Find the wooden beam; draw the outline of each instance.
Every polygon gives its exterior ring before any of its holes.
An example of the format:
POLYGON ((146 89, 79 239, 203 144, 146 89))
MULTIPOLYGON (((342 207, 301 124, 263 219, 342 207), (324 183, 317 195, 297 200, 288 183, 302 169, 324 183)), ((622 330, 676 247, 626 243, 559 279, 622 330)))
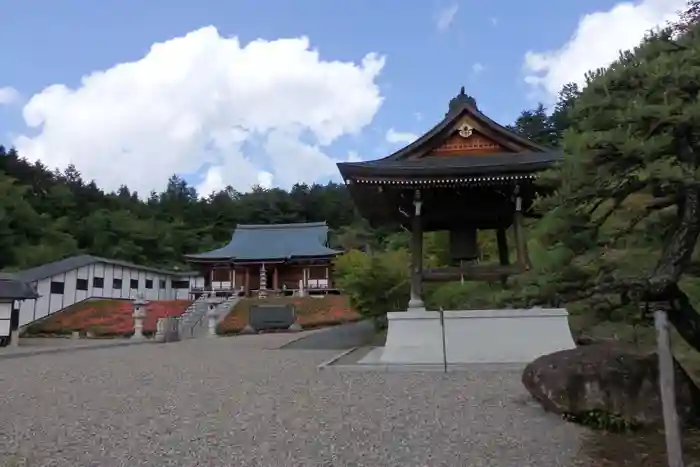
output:
POLYGON ((440 282, 466 280, 480 280, 484 281, 495 280, 499 280, 503 277, 518 274, 525 271, 518 265, 509 265, 505 266, 499 265, 479 265, 475 266, 450 267, 423 269, 422 279, 428 282, 440 282))

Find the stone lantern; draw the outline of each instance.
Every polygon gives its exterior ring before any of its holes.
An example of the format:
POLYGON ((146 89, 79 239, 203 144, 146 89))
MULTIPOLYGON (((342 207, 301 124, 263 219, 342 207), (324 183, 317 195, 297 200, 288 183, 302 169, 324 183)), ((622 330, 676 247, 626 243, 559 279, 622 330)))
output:
POLYGON ((134 333, 131 339, 144 339, 143 330, 143 322, 146 316, 146 312, 145 307, 150 303, 144 299, 143 294, 138 294, 136 299, 133 302, 134 312, 133 310, 134 326, 134 333))
POLYGON ((207 303, 207 312, 209 335, 211 337, 216 337, 216 327, 218 319, 218 315, 217 306, 219 302, 213 293, 204 301, 207 303))

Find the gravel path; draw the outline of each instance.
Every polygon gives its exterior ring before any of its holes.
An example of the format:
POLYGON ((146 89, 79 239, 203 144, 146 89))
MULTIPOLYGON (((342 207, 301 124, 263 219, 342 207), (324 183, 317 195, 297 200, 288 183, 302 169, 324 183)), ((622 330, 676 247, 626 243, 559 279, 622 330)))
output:
POLYGON ((374 325, 368 321, 345 324, 324 329, 307 337, 295 341, 285 347, 285 349, 307 349, 311 350, 334 349, 348 349, 354 347, 366 345, 371 341, 375 334, 374 325))
POLYGON ((316 366, 334 355, 338 351, 272 350, 292 337, 288 335, 263 335, 228 338, 192 340, 179 343, 113 348, 0 361, 0 467, 182 466, 339 467, 422 467, 503 466, 507 467, 592 465, 580 451, 585 442, 582 429, 541 413, 540 409, 527 401, 517 373, 482 372, 464 373, 406 373, 317 371, 316 366))

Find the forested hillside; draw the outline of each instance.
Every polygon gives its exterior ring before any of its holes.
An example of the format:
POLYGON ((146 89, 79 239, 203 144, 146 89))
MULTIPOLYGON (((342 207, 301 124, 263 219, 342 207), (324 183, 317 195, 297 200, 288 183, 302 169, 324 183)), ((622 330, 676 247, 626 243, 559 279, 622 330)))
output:
POLYGON ((183 253, 197 252, 218 246, 230 239, 232 229, 239 223, 272 223, 314 221, 327 221, 334 230, 355 223, 353 206, 344 186, 337 184, 307 186, 299 183, 290 191, 257 188, 246 194, 230 189, 202 198, 184 181, 176 176, 171 178, 164 192, 152 192, 144 202, 125 185, 116 193, 104 193, 94 182, 83 180, 75 167, 69 167, 63 171, 51 170, 39 163, 31 165, 12 149, 8 150, 0 146, 0 270, 30 267, 81 252, 142 264, 166 267, 181 265, 183 253))

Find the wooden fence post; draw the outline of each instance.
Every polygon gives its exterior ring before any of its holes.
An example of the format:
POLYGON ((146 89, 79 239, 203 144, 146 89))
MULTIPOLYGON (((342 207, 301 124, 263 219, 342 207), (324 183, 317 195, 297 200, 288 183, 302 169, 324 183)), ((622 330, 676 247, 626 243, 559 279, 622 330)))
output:
POLYGON ((669 334, 669 327, 667 313, 667 306, 655 304, 654 315, 657 337, 659 373, 659 385, 661 396, 668 465, 670 467, 683 467, 681 437, 678 416, 676 408, 674 377, 674 363, 669 334))

